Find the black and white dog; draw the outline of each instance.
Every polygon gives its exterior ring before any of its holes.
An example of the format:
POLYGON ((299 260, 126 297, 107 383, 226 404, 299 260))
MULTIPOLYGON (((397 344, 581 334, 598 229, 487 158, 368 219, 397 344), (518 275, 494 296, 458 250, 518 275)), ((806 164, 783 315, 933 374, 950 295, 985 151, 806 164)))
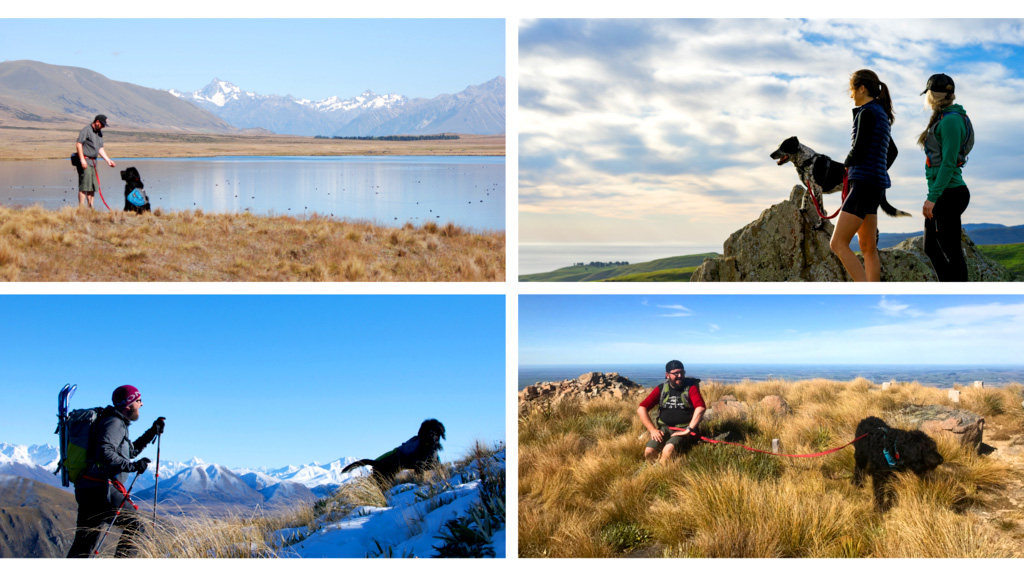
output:
POLYGON ((440 440, 446 439, 446 433, 444 425, 436 419, 428 419, 421 424, 418 434, 396 448, 375 459, 363 459, 355 461, 343 468, 342 473, 364 466, 372 466, 374 477, 380 480, 391 481, 400 470, 407 469, 422 471, 431 465, 439 462, 438 453, 442 448, 440 440))
MULTIPOLYGON (((843 179, 845 172, 845 166, 823 154, 819 154, 807 146, 800 143, 797 137, 793 136, 783 141, 776 151, 772 152, 770 157, 777 161, 777 165, 782 165, 788 162, 792 162, 796 170, 801 183, 809 187, 809 191, 814 197, 818 206, 824 210, 822 202, 822 195, 834 193, 842 190, 843 179)), ((892 217, 903 217, 912 215, 890 205, 883 194, 881 199, 880 206, 885 213, 892 217)))
POLYGON ((124 211, 132 211, 140 214, 144 212, 151 211, 151 206, 138 170, 133 166, 121 171, 121 177, 125 182, 125 200, 124 211))
POLYGON ((907 431, 890 427, 880 418, 872 416, 864 419, 857 426, 855 437, 867 436, 856 441, 854 455, 855 465, 852 481, 854 486, 859 487, 863 485, 865 474, 871 474, 876 509, 883 512, 892 506, 892 500, 886 488, 894 473, 906 470, 921 476, 942 464, 944 460, 937 448, 936 441, 920 430, 907 431))

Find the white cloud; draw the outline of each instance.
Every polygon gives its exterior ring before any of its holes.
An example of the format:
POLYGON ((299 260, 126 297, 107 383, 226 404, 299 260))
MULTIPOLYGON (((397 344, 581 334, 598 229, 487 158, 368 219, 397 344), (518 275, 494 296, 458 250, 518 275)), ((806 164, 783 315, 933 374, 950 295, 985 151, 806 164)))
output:
MULTIPOLYGON (((916 214, 924 199, 923 156, 913 143, 928 120, 918 95, 928 76, 942 68, 958 81, 958 100, 968 110, 980 139, 963 174, 970 187, 1000 193, 974 195, 967 221, 1019 224, 1024 203, 1024 177, 1006 167, 1020 165, 1019 133, 1024 126, 1024 78, 993 51, 989 61, 960 63, 964 50, 1024 45, 1021 20, 854 20, 574 21, 553 23, 541 20, 524 24, 520 41, 520 205, 523 241, 540 242, 568 234, 582 242, 608 242, 607 228, 613 227, 620 242, 649 241, 719 245, 728 235, 786 196, 797 181, 792 167, 776 167, 767 156, 785 138, 794 134, 820 152, 841 158, 848 151, 852 103, 846 91, 849 73, 868 66, 876 70, 894 94, 897 120, 892 130, 902 152, 891 173, 895 184, 888 198, 898 207, 916 214), (590 214, 593 219, 548 233, 530 219, 541 214, 590 214)), ((881 224, 884 232, 908 232, 921 229, 919 219, 885 220, 881 224)))

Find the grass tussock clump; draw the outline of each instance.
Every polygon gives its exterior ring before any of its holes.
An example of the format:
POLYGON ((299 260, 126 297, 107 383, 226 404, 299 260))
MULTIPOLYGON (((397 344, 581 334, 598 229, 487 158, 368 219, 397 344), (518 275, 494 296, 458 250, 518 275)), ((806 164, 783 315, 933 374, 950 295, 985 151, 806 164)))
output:
MULTIPOLYGON (((1024 502, 1021 486, 1024 458, 980 453, 944 436, 936 439, 946 463, 924 477, 898 472, 890 484, 896 505, 886 513, 876 512, 870 481, 862 489, 852 486, 853 446, 822 457, 792 458, 750 452, 736 446, 702 443, 664 465, 648 465, 642 456, 647 434, 636 416, 636 400, 572 401, 519 409, 519 550, 522 557, 1024 557, 1024 502)), ((866 415, 880 416, 892 425, 909 428, 900 410, 912 404, 953 404, 945 391, 913 383, 899 384, 883 390, 864 379, 847 382, 812 380, 797 382, 775 381, 724 385, 712 382, 700 387, 707 404, 728 395, 748 404, 747 417, 711 417, 702 425, 704 435, 770 451, 772 439, 780 439, 784 454, 813 454, 853 441, 856 426, 866 415), (790 412, 781 415, 758 403, 768 394, 784 397, 790 412)), ((1024 422, 1020 422, 1020 385, 997 389, 965 390, 959 409, 976 408, 998 423, 986 425, 986 437, 994 429, 1011 438, 1024 434, 1024 422)))
POLYGON ((407 224, 400 228, 388 228, 365 222, 348 222, 317 216, 304 220, 287 217, 261 217, 248 214, 209 214, 200 210, 143 214, 91 211, 68 206, 54 213, 40 208, 0 208, 0 280, 17 281, 485 281, 503 281, 505 276, 505 233, 473 233, 451 223, 441 226, 431 222, 419 227, 407 224))

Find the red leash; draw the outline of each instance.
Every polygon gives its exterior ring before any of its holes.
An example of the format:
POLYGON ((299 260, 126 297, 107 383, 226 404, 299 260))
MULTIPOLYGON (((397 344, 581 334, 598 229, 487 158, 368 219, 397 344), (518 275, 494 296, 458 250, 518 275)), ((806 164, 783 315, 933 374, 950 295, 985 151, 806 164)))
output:
POLYGON ((103 201, 103 206, 107 206, 105 207, 112 212, 110 204, 106 204, 106 200, 103 196, 103 189, 99 185, 99 168, 96 164, 96 160, 94 157, 92 160, 92 171, 96 176, 96 189, 99 193, 99 199, 103 201))
MULTIPOLYGON (((779 454, 757 449, 740 444, 699 436, 699 440, 715 444, 727 444, 741 447, 749 451, 778 456, 791 457, 816 457, 830 454, 838 451, 846 447, 867 436, 869 434, 863 434, 846 444, 826 451, 813 454, 779 454)), ((669 427, 670 430, 682 431, 687 429, 683 428, 669 427)), ((692 430, 690 435, 696 435, 692 430)))
POLYGON ((847 175, 844 171, 843 185, 841 195, 842 193, 842 199, 840 207, 830 216, 825 216, 822 211, 822 209, 819 205, 815 196, 811 191, 810 181, 805 183, 807 191, 811 198, 818 215, 822 218, 828 220, 836 217, 841 210, 847 198, 849 192, 847 175))

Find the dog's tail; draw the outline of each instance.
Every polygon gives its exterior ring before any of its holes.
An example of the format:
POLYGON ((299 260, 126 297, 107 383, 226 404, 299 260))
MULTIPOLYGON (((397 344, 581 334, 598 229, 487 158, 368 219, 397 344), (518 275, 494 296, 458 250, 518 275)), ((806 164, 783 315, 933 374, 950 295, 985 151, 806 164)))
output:
POLYGON ((372 459, 362 459, 354 462, 348 465, 342 469, 342 473, 345 473, 356 468, 364 466, 372 466, 376 462, 372 459))
POLYGON ((896 218, 897 217, 908 217, 912 216, 910 213, 897 209, 888 203, 883 190, 882 198, 881 196, 880 206, 882 209, 888 216, 896 218))

